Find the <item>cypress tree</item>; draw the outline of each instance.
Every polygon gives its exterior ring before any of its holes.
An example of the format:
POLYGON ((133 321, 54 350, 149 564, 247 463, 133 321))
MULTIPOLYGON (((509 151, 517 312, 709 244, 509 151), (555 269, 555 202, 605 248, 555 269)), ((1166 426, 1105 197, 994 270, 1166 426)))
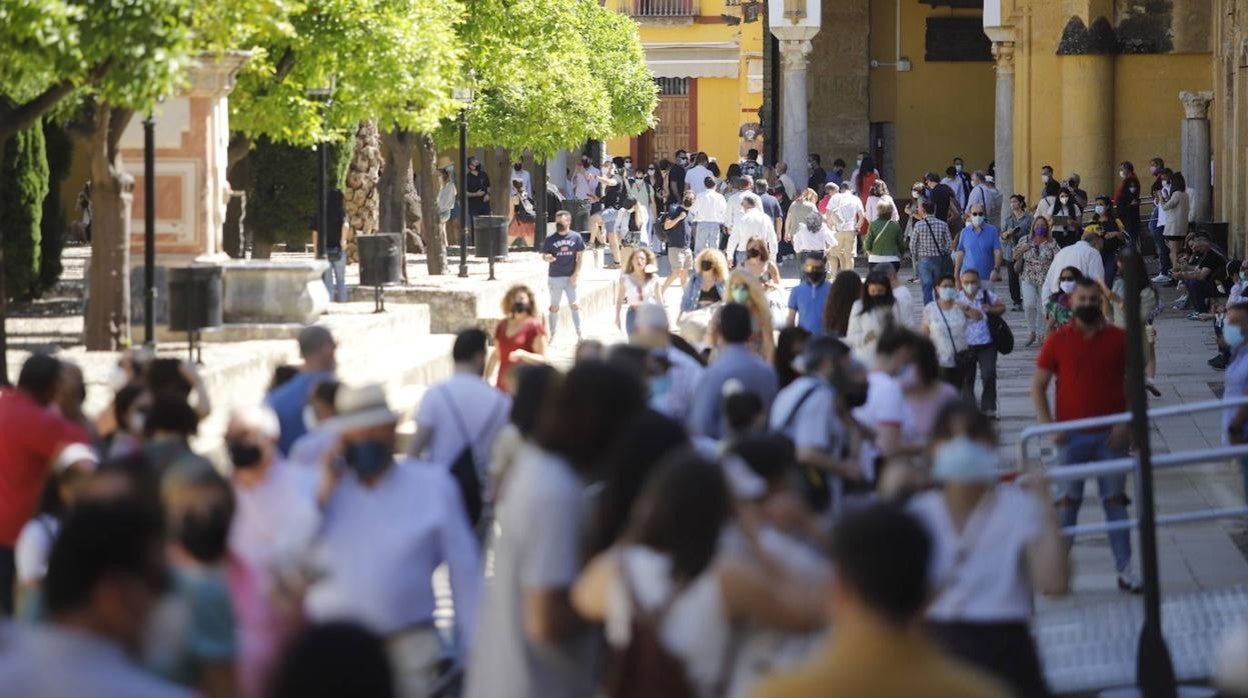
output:
POLYGON ((5 142, 0 160, 0 222, 3 227, 5 294, 11 298, 27 298, 35 288, 39 278, 41 253, 40 246, 43 201, 47 194, 49 173, 42 125, 38 124, 13 135, 5 142))

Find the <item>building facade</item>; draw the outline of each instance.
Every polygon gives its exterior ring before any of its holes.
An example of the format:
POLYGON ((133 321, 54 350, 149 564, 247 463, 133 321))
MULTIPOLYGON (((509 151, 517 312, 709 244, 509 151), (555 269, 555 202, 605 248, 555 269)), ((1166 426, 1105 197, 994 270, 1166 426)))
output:
POLYGON ((654 128, 634 138, 618 138, 608 141, 607 150, 610 155, 630 155, 635 164, 643 165, 673 156, 675 150, 706 151, 723 165, 737 161, 748 146, 763 150, 759 112, 763 99, 763 2, 737 0, 603 0, 609 6, 636 19, 647 62, 655 76, 660 92, 654 128), (746 133, 756 134, 752 144, 745 141, 746 133))

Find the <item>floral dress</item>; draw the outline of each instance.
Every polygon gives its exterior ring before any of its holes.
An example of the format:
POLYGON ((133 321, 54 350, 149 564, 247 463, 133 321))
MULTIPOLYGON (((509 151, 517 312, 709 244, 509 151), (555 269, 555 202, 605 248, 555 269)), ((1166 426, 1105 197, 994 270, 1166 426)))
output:
MULTIPOLYGON (((1037 243, 1034 238, 1027 241, 1027 248, 1021 255, 1023 263, 1019 278, 1024 282, 1033 284, 1037 286, 1043 286, 1050 267, 1056 254, 1061 248, 1054 240, 1048 239, 1041 243, 1037 243)), ((1017 247, 1014 255, 1018 257, 1017 247)))

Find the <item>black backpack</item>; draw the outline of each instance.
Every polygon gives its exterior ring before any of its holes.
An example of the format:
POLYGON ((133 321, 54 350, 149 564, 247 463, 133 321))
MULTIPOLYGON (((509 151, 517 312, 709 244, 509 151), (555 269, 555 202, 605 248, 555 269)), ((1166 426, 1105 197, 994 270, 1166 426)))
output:
MULTIPOLYGON (((484 512, 483 484, 480 478, 478 464, 473 445, 482 439, 497 419, 498 406, 486 421, 484 432, 474 437, 470 435, 461 414, 448 393, 444 391, 442 399, 447 405, 466 444, 451 464, 450 472, 460 489, 466 514, 475 528, 481 520, 484 512)), ((499 406, 505 404, 500 401, 499 406)))
MULTIPOLYGON (((1008 355, 1014 350, 1015 340, 1011 329, 1003 317, 989 314, 985 310, 990 337, 998 352, 1002 355, 1008 355)), ((983 290, 982 304, 986 305, 989 301, 987 288, 983 290)))

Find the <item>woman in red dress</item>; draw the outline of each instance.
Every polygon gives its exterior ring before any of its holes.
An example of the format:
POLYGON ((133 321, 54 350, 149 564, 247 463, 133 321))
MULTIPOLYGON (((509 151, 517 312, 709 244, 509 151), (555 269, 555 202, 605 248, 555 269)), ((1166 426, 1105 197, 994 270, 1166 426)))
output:
POLYGON ((517 364, 546 364, 546 329, 536 310, 535 297, 531 289, 523 285, 517 285, 510 288, 503 298, 502 305, 505 319, 499 322, 494 333, 495 350, 488 359, 485 373, 488 379, 497 373, 494 383, 498 388, 506 390, 510 388, 509 375, 513 366, 517 364))

